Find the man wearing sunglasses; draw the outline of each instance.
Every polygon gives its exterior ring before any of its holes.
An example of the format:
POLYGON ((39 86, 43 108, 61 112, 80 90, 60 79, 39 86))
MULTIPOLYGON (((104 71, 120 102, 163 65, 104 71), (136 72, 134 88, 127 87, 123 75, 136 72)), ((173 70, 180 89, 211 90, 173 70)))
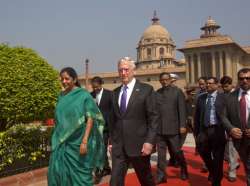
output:
POLYGON ((250 186, 250 120, 249 116, 250 106, 250 68, 244 68, 238 71, 238 82, 239 88, 233 92, 229 95, 226 101, 226 108, 222 118, 223 123, 228 133, 232 136, 234 145, 239 154, 244 166, 246 174, 247 180, 247 185, 250 186))

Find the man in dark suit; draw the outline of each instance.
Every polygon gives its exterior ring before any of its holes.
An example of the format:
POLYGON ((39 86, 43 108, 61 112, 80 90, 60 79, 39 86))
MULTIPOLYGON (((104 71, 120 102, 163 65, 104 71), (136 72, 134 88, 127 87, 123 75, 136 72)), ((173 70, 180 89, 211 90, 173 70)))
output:
POLYGON ((93 91, 91 93, 92 96, 95 100, 104 118, 105 122, 104 130, 103 133, 103 137, 105 148, 105 154, 104 152, 105 158, 105 162, 103 170, 101 170, 97 169, 95 172, 95 184, 98 184, 103 176, 105 176, 111 174, 111 167, 110 169, 107 153, 107 148, 109 136, 108 125, 108 118, 109 118, 112 106, 112 92, 102 87, 103 81, 101 77, 100 77, 97 76, 92 78, 91 83, 93 91))
POLYGON ((225 131, 221 122, 221 113, 224 107, 224 96, 218 93, 218 79, 214 77, 210 77, 206 79, 207 93, 199 96, 196 104, 194 132, 196 137, 197 148, 201 157, 205 163, 208 169, 209 173, 208 180, 212 182, 212 186, 221 186, 221 181, 223 177, 223 165, 225 145, 226 141, 225 136, 225 131))
POLYGON ((133 60, 127 56, 118 61, 118 72, 122 82, 122 85, 114 90, 113 95, 113 110, 109 127, 110 133, 110 143, 109 147, 111 151, 112 161, 112 171, 110 183, 111 186, 124 186, 124 181, 129 164, 131 163, 134 168, 139 181, 142 186, 155 186, 155 185, 151 171, 150 158, 156 139, 156 132, 158 124, 159 116, 156 110, 156 106, 155 93, 152 86, 140 82, 134 78, 134 73, 135 65, 133 60))
POLYGON ((171 78, 169 74, 165 72, 160 74, 160 82, 162 86, 157 92, 157 103, 161 119, 160 126, 159 124, 158 130, 157 153, 158 151, 157 178, 157 184, 162 183, 167 181, 167 176, 165 172, 166 164, 166 155, 165 146, 167 145, 172 152, 172 156, 179 162, 181 169, 181 179, 186 180, 188 177, 187 166, 185 158, 182 150, 181 149, 181 139, 180 135, 186 134, 186 115, 185 98, 184 94, 181 89, 176 86, 171 84, 171 78))
MULTIPOLYGON (((239 167, 240 165, 238 162, 238 154, 233 144, 232 138, 228 132, 227 135, 227 142, 225 148, 224 159, 228 161, 228 181, 233 182, 235 182, 237 176, 236 171, 239 167)), ((223 76, 220 80, 221 87, 223 90, 223 94, 224 92, 225 100, 230 94, 230 93, 234 91, 234 87, 232 83, 232 78, 228 76, 223 76)))
POLYGON ((226 102, 226 106, 225 113, 222 118, 223 123, 228 133, 232 136, 234 145, 239 154, 244 166, 246 174, 247 180, 247 185, 250 186, 250 119, 249 115, 250 107, 250 68, 244 68, 238 71, 238 80, 239 88, 237 89, 228 96, 226 102))

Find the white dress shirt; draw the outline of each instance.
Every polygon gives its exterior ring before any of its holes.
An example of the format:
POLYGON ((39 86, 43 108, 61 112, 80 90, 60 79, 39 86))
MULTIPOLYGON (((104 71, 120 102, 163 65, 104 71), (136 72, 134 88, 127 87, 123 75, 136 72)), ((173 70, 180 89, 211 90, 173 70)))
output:
POLYGON ((96 94, 96 98, 95 99, 98 106, 99 106, 100 102, 103 92, 103 88, 102 88, 99 93, 96 94))
MULTIPOLYGON (((134 86, 136 82, 136 80, 134 77, 127 85, 127 92, 126 105, 127 108, 128 103, 132 93, 134 86)), ((121 98, 123 91, 124 85, 123 85, 120 90, 118 103, 120 107, 121 98)))

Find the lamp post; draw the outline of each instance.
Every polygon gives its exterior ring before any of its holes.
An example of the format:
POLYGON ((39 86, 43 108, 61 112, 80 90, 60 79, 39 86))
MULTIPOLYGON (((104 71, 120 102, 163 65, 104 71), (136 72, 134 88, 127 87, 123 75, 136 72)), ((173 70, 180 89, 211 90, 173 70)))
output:
POLYGON ((89 59, 86 59, 85 62, 85 87, 88 91, 89 89, 89 59))

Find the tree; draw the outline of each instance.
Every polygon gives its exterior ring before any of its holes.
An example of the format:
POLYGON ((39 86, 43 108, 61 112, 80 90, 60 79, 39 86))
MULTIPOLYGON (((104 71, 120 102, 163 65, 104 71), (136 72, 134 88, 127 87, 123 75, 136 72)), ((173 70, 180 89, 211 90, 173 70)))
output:
POLYGON ((25 47, 11 47, 5 44, 0 44, 0 115, 0 131, 5 129, 17 123, 27 123, 36 120, 43 120, 51 116, 52 118, 57 96, 60 88, 58 77, 58 72, 33 50, 25 47))

